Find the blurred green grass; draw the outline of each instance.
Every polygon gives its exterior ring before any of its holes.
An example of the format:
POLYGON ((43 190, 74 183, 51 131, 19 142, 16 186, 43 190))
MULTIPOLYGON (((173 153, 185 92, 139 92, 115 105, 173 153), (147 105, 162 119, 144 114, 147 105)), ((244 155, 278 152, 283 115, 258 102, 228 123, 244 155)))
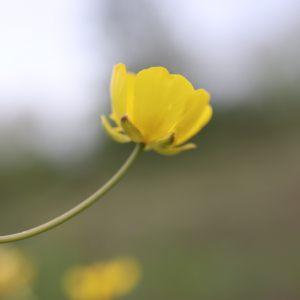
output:
MULTIPOLYGON (((63 296, 60 280, 65 269, 74 264, 85 264, 101 259, 110 259, 123 253, 134 255, 141 261, 143 268, 143 278, 139 287, 123 299, 221 300, 256 299, 300 299, 299 281, 300 277, 300 224, 299 220, 300 206, 300 111, 293 108, 281 116, 279 108, 267 104, 254 107, 241 106, 227 111, 215 109, 213 120, 193 140, 199 147, 173 157, 165 157, 152 152, 145 152, 129 172, 117 186, 90 208, 70 221, 46 233, 15 244, 32 248, 39 260, 40 269, 35 289, 38 299, 67 299, 63 296)), ((77 204, 96 190, 112 176, 132 151, 133 144, 126 145, 116 144, 105 137, 105 142, 85 164, 75 165, 66 170, 41 159, 30 157, 30 162, 21 166, 3 167, 0 171, 0 194, 1 200, 0 235, 8 234, 27 229, 47 221, 77 204)))

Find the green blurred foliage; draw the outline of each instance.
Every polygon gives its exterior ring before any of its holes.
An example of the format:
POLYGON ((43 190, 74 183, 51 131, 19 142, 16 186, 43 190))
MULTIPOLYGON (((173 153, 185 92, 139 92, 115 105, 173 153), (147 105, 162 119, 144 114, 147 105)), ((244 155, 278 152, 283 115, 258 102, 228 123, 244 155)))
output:
MULTIPOLYGON (((286 118, 272 118, 281 111, 266 101, 265 104, 225 111, 217 110, 210 124, 192 140, 199 148, 173 157, 165 157, 152 152, 145 152, 121 182, 92 207, 63 225, 41 235, 15 244, 32 248, 41 263, 35 291, 38 299, 66 299, 62 294, 61 277, 65 269, 75 264, 86 264, 101 259, 110 259, 122 254, 134 255, 141 261, 143 268, 143 278, 139 287, 124 299, 277 299, 299 299, 300 259, 299 224, 300 168, 300 112, 292 105, 286 118)), ((0 170, 0 189, 1 205, 0 234, 7 234, 27 229, 45 222, 72 207, 91 194, 110 178, 128 156, 134 145, 118 145, 105 137, 105 145, 95 150, 95 154, 85 165, 80 164, 64 169, 45 161, 30 159, 30 163, 12 167, 6 166, 0 170)))

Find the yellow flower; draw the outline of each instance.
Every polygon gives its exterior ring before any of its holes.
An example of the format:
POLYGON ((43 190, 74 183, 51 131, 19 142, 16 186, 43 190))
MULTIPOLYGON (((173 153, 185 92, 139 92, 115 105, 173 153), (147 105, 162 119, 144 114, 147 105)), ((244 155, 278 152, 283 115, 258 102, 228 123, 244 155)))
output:
POLYGON ((137 74, 127 72, 125 65, 120 63, 114 66, 110 88, 112 103, 112 113, 110 117, 118 125, 114 129, 109 123, 105 116, 102 116, 103 126, 110 137, 114 140, 121 143, 132 141, 146 144, 146 149, 153 149, 161 154, 170 155, 176 154, 188 149, 195 148, 195 144, 190 143, 182 145, 203 128, 210 121, 212 114, 212 109, 209 104, 210 96, 204 89, 195 90, 190 82, 181 75, 171 75, 164 67, 155 67, 143 70, 137 74))
POLYGON ((106 262, 96 262, 89 266, 77 267, 71 269, 67 271, 63 279, 64 289, 72 300, 108 300, 125 295, 135 287, 140 279, 141 273, 140 265, 134 258, 126 257, 120 257, 120 258, 106 262))
POLYGON ((6 246, 1 246, 0 249, 0 299, 8 297, 8 298, 12 299, 16 298, 20 299, 20 294, 24 294, 28 293, 28 285, 32 280, 35 274, 35 270, 34 266, 30 260, 20 251, 18 249, 6 246))

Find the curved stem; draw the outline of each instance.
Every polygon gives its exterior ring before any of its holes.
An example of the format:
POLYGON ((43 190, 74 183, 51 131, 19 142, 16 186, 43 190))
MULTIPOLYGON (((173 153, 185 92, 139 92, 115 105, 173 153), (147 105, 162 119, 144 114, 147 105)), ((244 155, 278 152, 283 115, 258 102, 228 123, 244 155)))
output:
POLYGON ((58 217, 46 223, 26 231, 10 235, 0 236, 0 244, 3 243, 13 242, 31 237, 46 231, 52 228, 57 226, 75 216, 84 210, 91 205, 113 187, 126 173, 144 149, 145 145, 141 143, 137 144, 132 153, 125 163, 113 177, 102 187, 92 195, 81 203, 65 213, 58 217))

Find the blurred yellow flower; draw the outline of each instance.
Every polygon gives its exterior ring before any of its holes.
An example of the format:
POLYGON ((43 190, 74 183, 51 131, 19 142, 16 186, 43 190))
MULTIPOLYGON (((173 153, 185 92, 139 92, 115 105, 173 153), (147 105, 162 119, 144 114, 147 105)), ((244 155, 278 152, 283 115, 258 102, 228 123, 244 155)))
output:
POLYGON ((140 265, 136 259, 129 257, 122 257, 106 262, 99 261, 92 264, 93 265, 72 268, 65 273, 63 280, 63 286, 66 292, 72 300, 108 300, 125 295, 135 287, 140 279, 141 275, 141 270, 140 265))
POLYGON ((0 249, 0 299, 8 297, 8 298, 13 299, 16 297, 21 298, 20 294, 28 293, 29 290, 28 285, 32 280, 36 272, 34 265, 31 260, 30 260, 18 249, 6 246, 1 246, 0 249))
POLYGON ((201 130, 209 121, 212 115, 212 109, 209 104, 210 96, 204 89, 195 90, 190 82, 181 75, 171 75, 164 67, 155 67, 143 70, 137 74, 127 72, 124 64, 121 63, 114 66, 110 88, 112 103, 112 113, 110 117, 118 125, 114 129, 109 123, 105 116, 102 116, 103 126, 110 137, 114 140, 121 143, 132 141, 147 144, 146 149, 153 149, 158 152, 165 155, 171 155, 179 153, 184 150, 194 148, 197 146, 191 143, 180 146, 201 130))

